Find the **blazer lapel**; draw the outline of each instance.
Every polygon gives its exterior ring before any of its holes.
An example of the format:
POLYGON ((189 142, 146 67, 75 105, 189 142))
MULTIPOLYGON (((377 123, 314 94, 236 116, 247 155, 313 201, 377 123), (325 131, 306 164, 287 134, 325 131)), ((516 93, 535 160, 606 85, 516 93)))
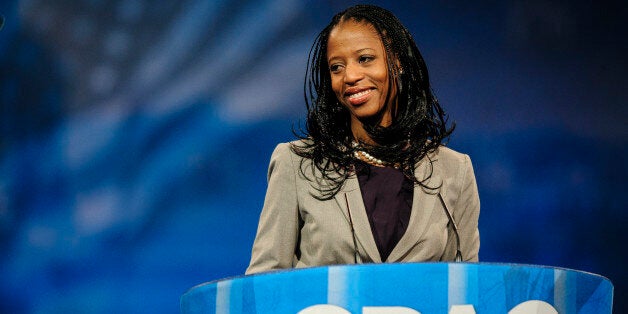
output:
MULTIPOLYGON (((421 185, 415 184, 413 192, 413 201, 409 224, 406 231, 389 256, 387 262, 395 262, 401 260, 420 240, 421 236, 425 233, 436 202, 439 189, 432 190, 424 188, 421 185)), ((430 164, 430 162, 424 159, 415 170, 415 174, 421 178, 429 176, 431 171, 431 178, 425 183, 429 186, 439 186, 442 181, 439 175, 436 171, 437 167, 430 164)))
POLYGON ((342 188, 335 196, 335 198, 347 221, 352 221, 356 239, 358 244, 362 246, 370 259, 374 262, 378 263, 382 262, 372 233, 359 186, 358 178, 354 175, 353 175, 346 179, 342 188))

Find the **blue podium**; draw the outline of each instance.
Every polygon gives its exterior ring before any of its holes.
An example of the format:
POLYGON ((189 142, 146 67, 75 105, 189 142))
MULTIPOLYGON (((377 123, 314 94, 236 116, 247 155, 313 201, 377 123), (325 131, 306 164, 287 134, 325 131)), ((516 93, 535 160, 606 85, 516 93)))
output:
POLYGON ((528 265, 472 263, 401 263, 397 264, 369 264, 333 266, 280 271, 213 281, 192 288, 181 297, 181 313, 287 313, 312 314, 316 313, 345 314, 364 314, 459 313, 502 313, 516 314, 529 313, 582 313, 611 314, 612 308, 613 286, 609 280, 599 275, 567 269, 528 265))

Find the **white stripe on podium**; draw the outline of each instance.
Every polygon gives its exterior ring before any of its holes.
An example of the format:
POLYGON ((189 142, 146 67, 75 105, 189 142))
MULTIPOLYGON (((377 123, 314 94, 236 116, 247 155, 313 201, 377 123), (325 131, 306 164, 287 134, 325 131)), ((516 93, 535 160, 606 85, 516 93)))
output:
MULTIPOLYGON (((350 295, 351 291, 350 287, 355 284, 348 281, 348 275, 346 271, 347 267, 328 267, 328 281, 327 300, 328 304, 332 304, 347 308, 349 305, 348 303, 351 298, 350 295)), ((357 281, 358 280, 357 276, 354 276, 353 281, 357 281)))
POLYGON ((223 281, 219 281, 217 284, 216 299, 216 305, 215 314, 229 314, 230 310, 230 302, 231 284, 232 280, 227 280, 223 281))
POLYGON ((567 271, 560 269, 554 269, 554 306, 556 310, 560 313, 576 313, 575 303, 576 293, 575 288, 576 286, 574 281, 567 271))
POLYGON ((469 284, 469 282, 477 282, 477 267, 470 267, 465 264, 459 263, 450 263, 448 266, 448 310, 453 305, 475 304, 478 298, 477 285, 469 284))

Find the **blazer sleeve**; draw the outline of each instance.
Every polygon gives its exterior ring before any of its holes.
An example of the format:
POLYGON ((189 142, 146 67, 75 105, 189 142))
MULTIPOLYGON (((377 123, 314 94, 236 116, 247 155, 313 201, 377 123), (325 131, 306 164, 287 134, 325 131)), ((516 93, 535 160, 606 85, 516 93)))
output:
POLYGON ((460 193, 454 209, 454 217, 458 224, 458 229, 461 243, 460 244, 463 261, 477 262, 479 259, 478 255, 479 251, 480 243, 478 224, 480 209, 480 201, 475 177, 471 161, 468 155, 464 155, 464 159, 460 193))
POLYGON ((298 243, 299 225, 298 204, 296 186, 296 171, 293 162, 290 144, 282 143, 277 146, 272 154, 268 172, 268 185, 262 211, 260 217, 256 237, 253 245, 250 263, 245 274, 250 274, 277 269, 292 268, 295 257, 295 251, 298 243))

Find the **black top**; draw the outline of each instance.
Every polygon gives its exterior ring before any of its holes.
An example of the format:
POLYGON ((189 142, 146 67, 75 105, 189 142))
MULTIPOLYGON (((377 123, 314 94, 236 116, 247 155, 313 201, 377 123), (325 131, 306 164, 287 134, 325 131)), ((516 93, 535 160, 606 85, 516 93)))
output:
POLYGON ((386 260, 407 229, 409 223, 413 196, 413 181, 405 177, 400 170, 389 167, 379 167, 360 162, 356 162, 356 171, 364 203, 372 232, 382 261, 386 260))

